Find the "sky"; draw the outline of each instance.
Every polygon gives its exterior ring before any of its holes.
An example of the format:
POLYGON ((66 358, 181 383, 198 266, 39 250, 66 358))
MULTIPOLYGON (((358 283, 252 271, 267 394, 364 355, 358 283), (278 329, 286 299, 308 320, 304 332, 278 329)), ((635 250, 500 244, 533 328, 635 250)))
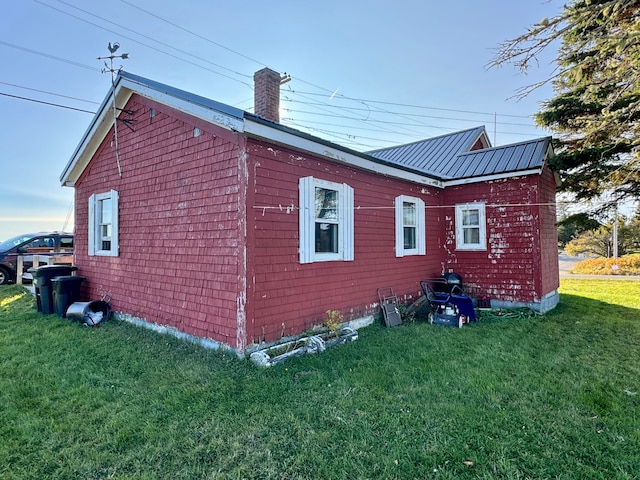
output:
POLYGON ((359 151, 397 145, 484 125, 494 146, 520 142, 551 134, 535 126, 531 116, 538 110, 541 102, 554 96, 550 85, 537 90, 522 100, 515 97, 519 89, 549 76, 556 52, 547 52, 526 76, 513 67, 486 68, 500 43, 524 33, 528 27, 559 12, 563 2, 556 0, 431 1, 427 0, 328 0, 318 1, 268 0, 221 1, 211 0, 105 0, 96 3, 76 0, 0 0, 0 165, 3 179, 0 189, 0 240, 31 231, 60 230, 73 231, 73 188, 61 187, 59 177, 110 88, 111 74, 102 72, 108 44, 118 42, 129 58, 116 63, 115 67, 251 112, 253 108, 253 72, 267 67, 292 77, 281 89, 281 123, 359 151))

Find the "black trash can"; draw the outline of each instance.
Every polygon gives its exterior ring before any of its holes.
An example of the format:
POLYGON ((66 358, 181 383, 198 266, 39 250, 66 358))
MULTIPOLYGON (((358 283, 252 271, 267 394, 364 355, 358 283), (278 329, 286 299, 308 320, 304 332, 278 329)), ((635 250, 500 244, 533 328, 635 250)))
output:
POLYGON ((33 276, 33 282, 35 289, 37 307, 37 311, 45 314, 49 314, 53 313, 53 297, 51 285, 51 281, 54 277, 61 276, 67 276, 77 269, 76 267, 67 265, 46 265, 37 268, 33 267, 28 270, 33 276))
POLYGON ((66 312, 69 306, 79 300, 81 284, 85 277, 73 276, 58 276, 51 279, 51 283, 53 292, 53 307, 54 313, 62 317, 66 317, 66 312))

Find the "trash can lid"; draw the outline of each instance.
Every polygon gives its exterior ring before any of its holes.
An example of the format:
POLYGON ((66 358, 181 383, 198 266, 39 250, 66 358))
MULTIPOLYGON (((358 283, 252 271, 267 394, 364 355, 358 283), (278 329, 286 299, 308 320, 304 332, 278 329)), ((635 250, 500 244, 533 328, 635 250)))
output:
POLYGON ((64 265, 45 265, 35 268, 30 268, 29 272, 38 276, 50 276, 67 275, 71 273, 78 268, 74 266, 64 265))
POLYGON ((86 278, 84 277, 70 275, 68 276, 57 276, 52 278, 50 282, 67 282, 71 281, 72 282, 76 281, 78 282, 82 281, 86 278))

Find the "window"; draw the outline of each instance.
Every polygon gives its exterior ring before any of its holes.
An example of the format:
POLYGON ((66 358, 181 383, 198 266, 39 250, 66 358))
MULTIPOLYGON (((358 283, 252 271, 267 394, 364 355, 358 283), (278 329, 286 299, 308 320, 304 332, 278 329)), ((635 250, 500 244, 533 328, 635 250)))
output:
POLYGON ((456 249, 479 250, 486 250, 486 227, 485 204, 480 202, 466 204, 456 205, 456 249))
POLYGON ((395 200, 396 249, 396 257, 400 257, 410 255, 426 255, 425 211, 425 204, 421 199, 407 196, 398 196, 395 200))
POLYGON ((70 237, 60 237, 60 250, 63 251, 69 251, 73 252, 73 236, 68 236, 70 237))
POLYGON ((91 195, 89 199, 89 227, 88 236, 89 240, 88 251, 88 255, 118 256, 118 192, 112 189, 110 192, 91 195))
POLYGON ((54 238, 50 237, 38 237, 27 243, 21 246, 18 250, 19 253, 38 253, 53 252, 54 250, 55 242, 54 238))
POLYGON ((300 263, 310 263, 320 261, 348 261, 354 259, 353 206, 353 190, 349 185, 319 180, 312 177, 304 177, 299 180, 300 206, 299 222, 300 234, 300 263))

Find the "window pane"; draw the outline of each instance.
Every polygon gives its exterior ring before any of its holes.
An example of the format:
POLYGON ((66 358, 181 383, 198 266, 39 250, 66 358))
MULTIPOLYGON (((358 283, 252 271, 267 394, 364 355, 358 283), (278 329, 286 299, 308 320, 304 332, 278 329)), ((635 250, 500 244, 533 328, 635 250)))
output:
POLYGON ((416 227, 404 227, 404 249, 416 249, 416 227))
POLYGON ((316 221, 315 228, 315 253, 338 253, 338 224, 322 223, 316 221))
POLYGON ((405 226, 415 226, 417 217, 416 216, 416 204, 408 202, 403 202, 403 222, 405 226))
POLYGON ((479 209, 471 209, 469 210, 464 210, 463 213, 462 224, 465 226, 469 225, 474 226, 479 225, 479 209))
POLYGON ((464 228, 463 233, 464 231, 464 243, 467 244, 479 244, 480 242, 480 229, 478 228, 464 228))
POLYGON ((315 218, 320 219, 338 222, 338 191, 315 187, 315 218))
POLYGON ((99 202, 100 208, 99 206, 100 214, 100 223, 104 224, 105 223, 111 223, 112 213, 112 203, 110 198, 108 199, 104 199, 99 202))

